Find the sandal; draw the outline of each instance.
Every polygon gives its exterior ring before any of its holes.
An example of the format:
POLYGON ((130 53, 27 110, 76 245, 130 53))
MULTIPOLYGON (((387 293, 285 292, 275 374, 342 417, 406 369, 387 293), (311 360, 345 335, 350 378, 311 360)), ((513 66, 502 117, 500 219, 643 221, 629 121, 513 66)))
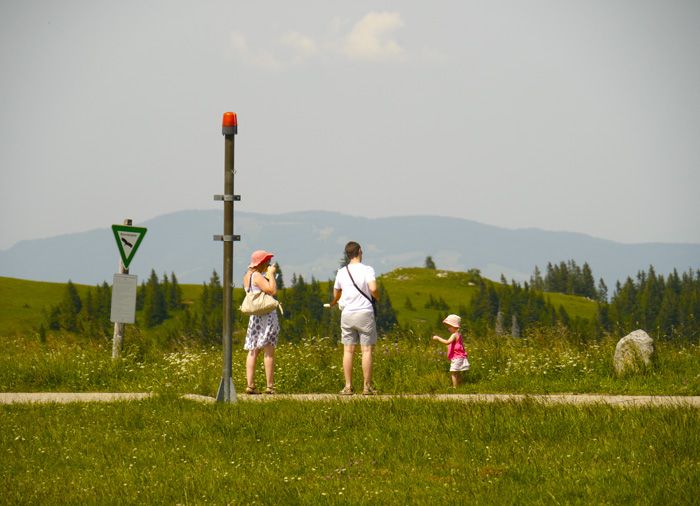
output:
POLYGON ((354 393, 354 391, 352 387, 350 386, 345 386, 339 393, 339 395, 353 395, 354 393))
POLYGON ((268 395, 277 395, 278 393, 274 387, 267 387, 266 392, 264 392, 268 395))
POLYGON ((367 396, 368 395, 377 395, 377 391, 370 386, 366 386, 363 391, 363 395, 367 396))
POLYGON ((251 387, 250 386, 246 388, 246 394, 253 395, 257 395, 261 394, 261 393, 255 386, 251 387))

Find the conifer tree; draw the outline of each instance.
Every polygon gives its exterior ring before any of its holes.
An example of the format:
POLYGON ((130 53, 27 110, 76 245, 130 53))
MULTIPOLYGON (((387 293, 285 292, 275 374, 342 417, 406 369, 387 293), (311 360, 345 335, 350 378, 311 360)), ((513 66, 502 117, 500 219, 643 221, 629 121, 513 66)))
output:
POLYGON ((214 269, 208 285, 204 284, 200 301, 200 305, 202 312, 200 319, 199 332, 203 339, 208 342, 221 342, 223 334, 223 288, 218 273, 214 269))
POLYGON ((398 325, 398 321, 390 299, 390 297, 383 284, 384 283, 379 283, 378 289, 379 291, 379 299, 376 305, 376 323, 378 332, 386 332, 393 329, 394 327, 398 325))
POLYGON ((166 272, 163 273, 163 279, 160 283, 162 293, 164 298, 166 309, 170 310, 171 283, 166 272))
POLYGON ((650 266, 646 281, 641 287, 640 296, 640 300, 642 316, 642 323, 644 327, 649 329, 656 328, 658 324, 658 316, 661 308, 664 295, 664 284, 663 277, 657 277, 653 266, 650 266))
POLYGON ((59 309, 59 324, 61 329, 72 331, 78 331, 78 316, 82 308, 82 302, 74 284, 69 280, 66 286, 66 291, 62 302, 59 309))
POLYGON ((278 290, 281 290, 285 288, 283 274, 282 270, 278 263, 275 263, 276 273, 277 276, 276 281, 278 290))
POLYGON ((611 328, 610 310, 608 304, 606 300, 601 300, 597 305, 596 323, 595 326, 596 337, 601 338, 605 333, 610 332, 611 328))
POLYGON ((536 265, 535 268, 532 275, 531 274, 530 284, 533 290, 543 291, 545 287, 543 278, 539 269, 536 265))
POLYGON ((616 289, 610 305, 610 313, 611 319, 618 327, 620 332, 624 333, 628 333, 638 328, 641 317, 641 313, 638 298, 638 289, 631 277, 628 277, 623 286, 619 281, 616 284, 616 289))
POLYGON ((179 284, 176 276, 174 272, 171 272, 170 285, 168 296, 168 309, 174 311, 183 309, 184 306, 182 298, 182 289, 179 284))
POLYGON ((280 319, 281 331, 285 338, 291 340, 297 340, 306 335, 312 335, 322 332, 327 335, 330 316, 325 314, 323 308, 324 299, 318 281, 312 276, 311 283, 307 283, 302 276, 295 273, 292 278, 294 282, 291 287, 285 289, 282 293, 278 292, 278 297, 284 308, 284 318, 280 319))
POLYGON ((679 311, 680 307, 680 299, 673 289, 667 286, 664 291, 663 297, 657 317, 658 326, 659 330, 669 335, 673 330, 680 327, 679 311))
POLYGON ((82 332, 87 336, 106 335, 111 331, 111 324, 110 320, 111 312, 111 289, 105 280, 102 285, 96 285, 94 293, 92 289, 88 290, 79 319, 79 326, 82 332))
POLYGON ((579 295, 593 300, 597 299, 597 293, 595 285, 595 281, 593 276, 592 271, 588 263, 585 261, 581 273, 581 286, 580 293, 576 293, 575 295, 579 295))
POLYGON ((476 289, 470 302, 470 309, 469 314, 470 326, 476 333, 485 333, 487 329, 492 326, 497 313, 499 309, 499 301, 498 296, 491 282, 479 277, 476 283, 476 289))
POLYGON ((569 324, 570 319, 568 314, 566 310, 562 304, 558 309, 557 314, 557 320, 562 324, 567 327, 569 324))
POLYGON ((608 301, 608 290, 607 286, 604 281, 603 278, 600 278, 598 288, 597 295, 597 299, 599 302, 603 302, 607 303, 608 301))
POLYGON ((416 311, 416 310, 412 303, 411 299, 407 296, 404 304, 404 308, 410 311, 416 311))
POLYGON ((146 285, 146 294, 144 302, 144 324, 148 329, 163 322, 168 316, 166 299, 162 286, 154 269, 152 269, 149 279, 146 285))
POLYGON ((143 310, 146 296, 146 290, 147 292, 145 281, 142 280, 142 282, 137 292, 136 307, 136 311, 140 311, 143 310))

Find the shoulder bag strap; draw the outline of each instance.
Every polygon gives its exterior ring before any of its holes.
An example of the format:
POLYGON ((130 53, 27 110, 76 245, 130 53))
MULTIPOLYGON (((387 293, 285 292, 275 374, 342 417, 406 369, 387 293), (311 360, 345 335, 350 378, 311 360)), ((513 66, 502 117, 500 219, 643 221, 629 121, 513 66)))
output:
POLYGON ((349 269, 349 266, 346 266, 346 269, 351 280, 356 289, 368 300, 370 301, 370 303, 374 305, 374 302, 373 297, 371 298, 361 290, 355 282, 349 269))
POLYGON ((253 271, 249 279, 249 285, 247 290, 245 290, 249 293, 253 292, 252 291, 253 277, 256 272, 257 271, 253 271))

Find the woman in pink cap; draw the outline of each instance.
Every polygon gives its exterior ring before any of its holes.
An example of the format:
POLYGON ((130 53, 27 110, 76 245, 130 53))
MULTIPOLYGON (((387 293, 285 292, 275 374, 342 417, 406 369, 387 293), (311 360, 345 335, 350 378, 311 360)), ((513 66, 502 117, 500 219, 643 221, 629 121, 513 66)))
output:
POLYGON ((451 362, 450 370, 452 378, 453 386, 456 387, 463 382, 462 371, 468 371, 470 366, 467 354, 464 347, 462 337, 459 332, 461 324, 461 317, 457 315, 451 314, 443 321, 451 335, 447 340, 435 335, 431 338, 448 346, 448 358, 451 362))
MULTIPOLYGON (((254 381, 256 361, 260 351, 264 349, 264 362, 267 384, 266 394, 276 394, 274 387, 274 351, 278 341, 280 330, 277 312, 274 310, 266 315, 251 315, 249 321, 244 349, 249 351, 246 361, 247 383, 246 394, 258 394, 262 393, 254 386, 254 381)), ((277 286, 275 278, 276 267, 270 264, 270 260, 274 255, 265 251, 261 250, 253 253, 249 269, 244 278, 244 287, 246 291, 258 292, 262 291, 274 297, 277 293, 277 286)))

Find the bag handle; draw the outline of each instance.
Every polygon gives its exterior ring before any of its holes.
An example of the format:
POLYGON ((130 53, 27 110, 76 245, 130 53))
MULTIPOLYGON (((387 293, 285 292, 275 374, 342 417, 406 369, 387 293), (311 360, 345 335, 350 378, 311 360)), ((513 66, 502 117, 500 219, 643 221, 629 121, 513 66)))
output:
MULTIPOLYGON (((246 288, 246 292, 251 293, 252 291, 253 278, 254 274, 258 273, 258 271, 255 271, 254 270, 249 279, 249 285, 247 290, 246 288)), ((262 289, 261 290, 262 292, 262 289)))
POLYGON ((249 285, 247 289, 246 290, 247 293, 251 293, 252 289, 253 277, 256 272, 257 271, 253 271, 249 279, 249 285))

